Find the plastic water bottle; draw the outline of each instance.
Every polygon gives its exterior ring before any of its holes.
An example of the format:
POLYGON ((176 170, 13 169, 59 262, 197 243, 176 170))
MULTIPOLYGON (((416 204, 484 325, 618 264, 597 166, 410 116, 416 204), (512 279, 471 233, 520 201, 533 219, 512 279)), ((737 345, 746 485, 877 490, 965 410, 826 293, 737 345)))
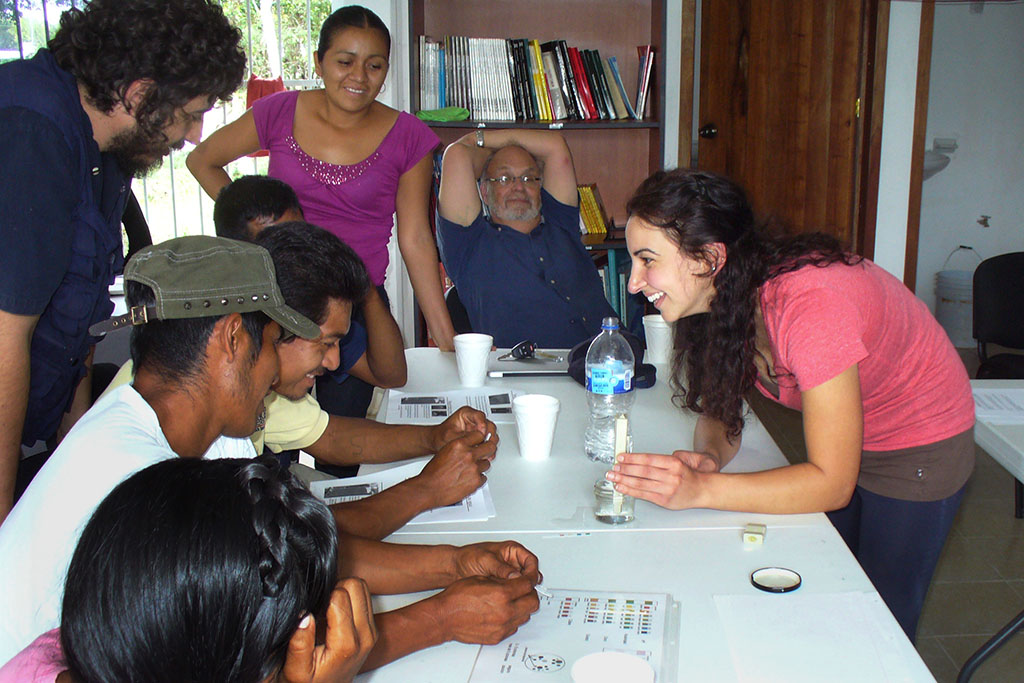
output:
POLYGON ((631 346, 619 331, 619 320, 613 316, 602 320, 602 332, 593 341, 588 349, 585 361, 586 385, 590 416, 585 435, 585 452, 591 460, 613 464, 615 456, 615 418, 620 415, 628 415, 635 399, 633 382, 634 366, 634 356, 631 346))

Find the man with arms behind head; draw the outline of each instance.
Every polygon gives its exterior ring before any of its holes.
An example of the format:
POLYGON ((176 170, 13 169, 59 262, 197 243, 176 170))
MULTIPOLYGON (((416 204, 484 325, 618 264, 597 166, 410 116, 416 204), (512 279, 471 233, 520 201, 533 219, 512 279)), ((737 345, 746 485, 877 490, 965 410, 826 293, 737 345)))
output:
MULTIPOLYGON (((143 174, 185 141, 199 142, 203 115, 217 100, 227 98, 240 85, 246 60, 239 47, 240 35, 210 0, 92 0, 83 8, 66 11, 48 49, 41 49, 33 58, 0 65, 0 162, 7 171, 0 195, 4 249, 0 253, 0 413, 0 521, 12 505, 22 443, 53 442, 87 409, 90 392, 88 374, 93 338, 87 331, 91 324, 107 317, 112 309, 107 289, 122 264, 120 223, 132 176, 143 174)), ((24 466, 22 479, 34 467, 24 466)))
POLYGON ((508 348, 527 338, 547 348, 568 348, 600 331, 602 317, 616 315, 605 298, 597 271, 580 241, 578 197, 575 172, 570 152, 560 132, 536 130, 480 130, 451 143, 444 154, 438 205, 438 240, 442 260, 467 310, 473 331, 493 335, 496 346, 508 348))

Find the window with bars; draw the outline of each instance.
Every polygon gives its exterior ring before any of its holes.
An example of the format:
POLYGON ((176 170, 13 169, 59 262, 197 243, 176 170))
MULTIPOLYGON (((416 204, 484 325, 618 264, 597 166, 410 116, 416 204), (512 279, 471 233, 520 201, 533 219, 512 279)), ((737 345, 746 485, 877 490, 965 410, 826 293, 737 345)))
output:
MULTIPOLYGON (((218 0, 227 17, 242 33, 242 45, 248 59, 247 75, 259 78, 282 78, 287 88, 314 87, 317 83, 313 66, 313 54, 320 25, 331 12, 331 0, 218 0)), ((170 153, 158 170, 132 184, 146 217, 154 242, 188 234, 213 234, 212 201, 202 190, 185 166, 185 158, 192 146, 188 142, 183 150, 170 153)), ((32 56, 57 29, 61 12, 73 7, 84 7, 88 0, 0 0, 0 62, 32 56)), ((246 109, 246 82, 229 102, 221 103, 204 118, 204 136, 238 118, 246 109)), ((227 171, 233 178, 246 174, 266 172, 267 157, 242 158, 229 165, 227 171)))

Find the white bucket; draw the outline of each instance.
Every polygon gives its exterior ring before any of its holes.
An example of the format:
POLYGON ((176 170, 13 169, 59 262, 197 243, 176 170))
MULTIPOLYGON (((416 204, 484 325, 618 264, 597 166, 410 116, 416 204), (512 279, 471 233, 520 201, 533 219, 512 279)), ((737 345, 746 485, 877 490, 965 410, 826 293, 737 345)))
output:
POLYGON ((955 270, 944 270, 936 274, 936 318, 946 332, 954 346, 960 348, 974 347, 972 310, 973 306, 973 271, 955 270))

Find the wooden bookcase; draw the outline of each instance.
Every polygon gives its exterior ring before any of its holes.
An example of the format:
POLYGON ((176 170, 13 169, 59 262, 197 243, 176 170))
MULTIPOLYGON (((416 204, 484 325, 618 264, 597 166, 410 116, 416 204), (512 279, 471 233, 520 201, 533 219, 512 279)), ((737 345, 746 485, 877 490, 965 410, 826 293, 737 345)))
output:
MULTIPOLYGON (((603 57, 616 56, 627 91, 634 98, 638 64, 636 46, 653 44, 656 54, 648 119, 641 121, 630 120, 595 122, 574 121, 538 122, 505 122, 467 121, 430 124, 446 146, 474 128, 554 128, 562 131, 572 151, 579 183, 597 183, 610 218, 620 227, 626 220, 624 205, 638 184, 662 165, 662 135, 664 118, 665 6, 662 0, 410 0, 410 48, 417 50, 419 36, 459 35, 490 38, 528 38, 542 41, 564 39, 571 46, 598 49, 603 57)), ((411 74, 411 101, 415 112, 419 107, 419 75, 411 74)))

